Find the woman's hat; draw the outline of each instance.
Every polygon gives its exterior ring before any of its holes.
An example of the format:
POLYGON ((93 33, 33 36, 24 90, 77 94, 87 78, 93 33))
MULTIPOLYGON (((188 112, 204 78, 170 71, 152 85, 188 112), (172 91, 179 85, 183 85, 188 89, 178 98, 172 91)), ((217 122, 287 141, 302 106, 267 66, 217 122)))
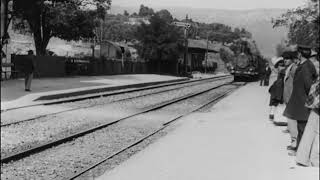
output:
POLYGON ((272 62, 275 68, 277 68, 279 64, 280 63, 284 63, 284 61, 283 57, 275 57, 271 59, 272 62))

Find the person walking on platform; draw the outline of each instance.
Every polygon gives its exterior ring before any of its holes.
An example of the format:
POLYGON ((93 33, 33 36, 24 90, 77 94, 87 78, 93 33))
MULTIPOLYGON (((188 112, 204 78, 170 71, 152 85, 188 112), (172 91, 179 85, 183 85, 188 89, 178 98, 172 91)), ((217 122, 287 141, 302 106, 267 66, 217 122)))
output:
POLYGON ((34 57, 33 52, 34 51, 30 50, 29 49, 28 54, 24 60, 25 61, 23 65, 23 70, 22 70, 25 76, 25 91, 31 91, 31 84, 33 76, 34 70, 35 70, 34 61, 34 57))
POLYGON ((273 121, 275 112, 278 105, 283 103, 283 94, 284 82, 283 84, 285 74, 284 63, 283 58, 281 57, 273 59, 273 61, 274 67, 278 69, 278 74, 276 82, 275 80, 274 82, 269 89, 270 97, 270 103, 269 101, 270 110, 269 119, 273 121))
MULTIPOLYGON (((291 120, 296 120, 298 129, 297 144, 297 149, 299 146, 299 144, 305 128, 310 112, 310 111, 305 105, 306 100, 308 96, 311 86, 313 82, 317 77, 316 70, 313 64, 309 59, 311 54, 311 48, 306 46, 298 45, 298 58, 299 62, 294 76, 292 93, 289 100, 287 105, 283 114, 286 117, 291 120)), ((291 155, 295 155, 294 153, 291 155)))
POLYGON ((269 81, 270 77, 272 70, 271 72, 271 68, 270 68, 268 63, 266 63, 266 66, 263 70, 261 75, 260 86, 269 86, 269 81))

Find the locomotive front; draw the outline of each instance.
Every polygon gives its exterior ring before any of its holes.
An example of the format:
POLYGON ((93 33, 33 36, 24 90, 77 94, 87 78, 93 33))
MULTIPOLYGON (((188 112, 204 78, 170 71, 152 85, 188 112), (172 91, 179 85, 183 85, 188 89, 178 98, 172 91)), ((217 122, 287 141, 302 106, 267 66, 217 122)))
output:
POLYGON ((252 79, 258 76, 257 68, 255 59, 254 58, 254 57, 244 53, 240 53, 236 58, 235 64, 231 69, 231 74, 235 76, 234 77, 235 79, 242 78, 247 78, 252 79))

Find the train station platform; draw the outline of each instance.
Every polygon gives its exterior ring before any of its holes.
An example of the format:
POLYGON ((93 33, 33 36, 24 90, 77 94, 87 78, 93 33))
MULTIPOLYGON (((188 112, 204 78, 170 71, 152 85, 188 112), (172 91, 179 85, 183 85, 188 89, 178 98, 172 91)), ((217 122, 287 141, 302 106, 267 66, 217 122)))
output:
POLYGON ((178 121, 177 128, 165 136, 161 138, 133 156, 118 166, 99 177, 95 180, 130 180, 134 179, 145 180, 233 180, 319 180, 319 168, 309 167, 301 167, 296 165, 294 157, 288 155, 286 147, 289 143, 289 135, 282 132, 285 127, 275 126, 268 118, 268 105, 269 99, 268 88, 259 86, 259 84, 255 82, 240 88, 211 108, 209 112, 194 113, 178 121))
POLYGON ((54 98, 55 99, 62 98, 67 95, 73 96, 91 93, 95 93, 103 91, 124 89, 128 88, 132 88, 151 85, 184 80, 188 78, 171 76, 151 74, 133 74, 129 75, 121 75, 99 76, 81 76, 58 78, 45 78, 33 79, 31 86, 31 92, 24 91, 24 78, 1 81, 1 110, 9 108, 13 108, 23 106, 35 104, 35 100, 40 99, 46 100, 54 98))

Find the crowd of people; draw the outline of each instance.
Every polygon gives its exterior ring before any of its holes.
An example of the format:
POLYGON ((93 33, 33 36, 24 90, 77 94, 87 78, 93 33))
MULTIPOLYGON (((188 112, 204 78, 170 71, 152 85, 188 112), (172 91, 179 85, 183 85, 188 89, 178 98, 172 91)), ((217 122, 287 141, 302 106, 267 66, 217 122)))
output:
POLYGON ((302 166, 314 166, 319 167, 319 55, 308 46, 299 45, 295 48, 284 52, 280 57, 272 59, 272 62, 277 73, 277 78, 269 88, 270 98, 269 107, 270 105, 270 110, 269 119, 274 122, 275 125, 283 126, 287 126, 287 128, 284 132, 290 134, 290 144, 287 148, 289 156, 295 156, 297 165, 302 166), (278 120, 281 116, 275 116, 276 111, 280 104, 285 106, 282 116, 286 118, 286 122, 278 120))

